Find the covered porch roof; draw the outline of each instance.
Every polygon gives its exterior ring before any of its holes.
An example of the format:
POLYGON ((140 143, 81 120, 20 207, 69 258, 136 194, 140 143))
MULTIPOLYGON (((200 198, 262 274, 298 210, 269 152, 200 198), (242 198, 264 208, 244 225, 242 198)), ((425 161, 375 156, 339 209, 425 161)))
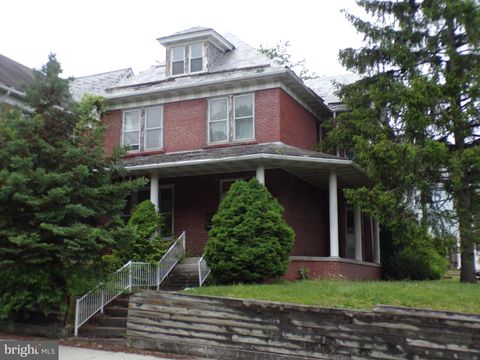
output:
POLYGON ((139 175, 156 173, 159 178, 167 178, 249 171, 254 171, 258 166, 262 166, 266 169, 283 169, 302 179, 319 187, 328 188, 329 171, 335 169, 340 187, 357 187, 369 184, 365 171, 352 161, 335 156, 319 152, 305 150, 280 143, 243 145, 217 148, 211 148, 193 151, 130 157, 123 160, 123 164, 130 173, 139 175))

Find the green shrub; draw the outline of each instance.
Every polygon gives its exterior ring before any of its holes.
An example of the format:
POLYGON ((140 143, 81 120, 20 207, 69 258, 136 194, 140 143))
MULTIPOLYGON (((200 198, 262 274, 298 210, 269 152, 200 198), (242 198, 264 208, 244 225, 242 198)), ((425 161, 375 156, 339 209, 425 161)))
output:
POLYGON ((133 211, 128 223, 125 227, 116 233, 115 239, 116 245, 111 254, 104 255, 102 258, 105 273, 109 274, 116 270, 130 260, 144 262, 154 262, 159 261, 171 244, 171 241, 165 241, 158 235, 158 231, 163 222, 161 215, 156 212, 154 205, 151 201, 147 200, 138 204, 133 211))
POLYGON ((440 279, 447 269, 448 260, 443 257, 430 245, 425 245, 413 244, 405 247, 396 254, 393 259, 394 268, 396 268, 399 279, 422 280, 436 280, 440 279))
POLYGON ((160 214, 156 212, 154 204, 149 200, 145 200, 137 205, 134 209, 130 218, 128 222, 128 225, 135 227, 137 235, 142 239, 149 239, 153 236, 158 233, 158 229, 160 228, 162 223, 162 219, 160 214))
POLYGON ((247 283, 258 282, 284 275, 289 263, 289 255, 294 241, 294 232, 285 222, 282 217, 283 209, 263 185, 254 178, 248 182, 242 181, 235 182, 220 205, 217 213, 213 218, 212 228, 209 233, 209 238, 205 250, 205 257, 215 279, 220 283, 247 283))
POLYGON ((440 279, 447 269, 448 261, 445 257, 441 255, 434 245, 434 240, 430 235, 423 233, 419 230, 416 234, 415 238, 410 239, 399 244, 394 241, 388 231, 385 231, 382 236, 382 264, 383 278, 391 280, 403 280, 407 279, 414 280, 431 280, 440 279))

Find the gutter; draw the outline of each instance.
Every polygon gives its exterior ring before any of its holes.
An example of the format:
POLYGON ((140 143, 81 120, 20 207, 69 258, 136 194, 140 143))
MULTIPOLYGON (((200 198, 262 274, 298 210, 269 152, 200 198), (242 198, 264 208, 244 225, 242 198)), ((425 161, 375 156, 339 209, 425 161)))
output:
POLYGON ((6 85, 2 83, 0 83, 0 89, 5 92, 6 95, 4 95, 5 98, 11 95, 15 96, 19 98, 23 98, 25 95, 25 93, 18 90, 12 87, 6 85))

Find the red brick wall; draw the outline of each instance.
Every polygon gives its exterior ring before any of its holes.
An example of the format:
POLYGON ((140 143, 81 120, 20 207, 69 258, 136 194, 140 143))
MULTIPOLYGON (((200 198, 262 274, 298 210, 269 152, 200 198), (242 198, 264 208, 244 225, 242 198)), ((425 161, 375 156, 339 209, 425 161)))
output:
POLYGON ((255 94, 255 138, 257 143, 263 143, 280 141, 280 101, 283 90, 276 88, 277 89, 272 89, 257 91, 255 94))
POLYGON ((285 220, 294 230, 296 234, 292 255, 303 256, 329 256, 329 234, 328 211, 328 192, 317 188, 286 172, 281 170, 267 170, 266 175, 266 185, 274 197, 276 197, 285 210, 284 215, 285 220))
POLYGON ((186 245, 188 254, 192 256, 202 256, 208 237, 208 231, 206 227, 209 217, 216 213, 219 204, 220 180, 224 179, 241 178, 249 179, 256 175, 252 172, 238 173, 199 176, 191 177, 185 177, 170 179, 160 179, 159 184, 174 184, 174 223, 175 237, 178 237, 184 230, 186 233, 186 245))
POLYGON ((207 111, 208 104, 207 99, 197 99, 193 100, 170 103, 164 105, 164 146, 165 152, 171 152, 201 149, 206 145, 207 119, 207 111))
POLYGON ((316 261, 292 260, 285 275, 282 278, 286 280, 297 280, 299 277, 299 269, 308 269, 310 278, 342 278, 356 280, 379 280, 381 277, 381 268, 377 266, 365 264, 358 264, 339 261, 316 261))
MULTIPOLYGON (((317 142, 317 131, 316 118, 280 88, 262 90, 255 92, 255 143, 282 141, 287 144, 307 149, 315 149, 317 142)), ((207 122, 208 102, 206 98, 164 104, 164 152, 187 151, 201 149, 207 146, 207 122)), ((113 148, 121 143, 122 115, 121 110, 107 112, 103 119, 107 129, 105 136, 105 144, 107 152, 111 152, 113 148)), ((235 142, 230 145, 239 145, 235 142)))
POLYGON ((286 144, 309 150, 315 150, 317 143, 317 121, 315 117, 296 101, 285 92, 282 89, 280 94, 281 128, 281 141, 286 144))
POLYGON ((111 154, 114 148, 121 143, 122 119, 122 110, 114 110, 116 111, 111 111, 106 114, 102 119, 102 121, 105 127, 105 150, 107 154, 111 154))
MULTIPOLYGON (((193 100, 181 101, 164 104, 164 152, 173 152, 203 149, 207 146, 207 125, 208 99, 202 98, 193 100)), ((280 141, 280 96, 283 91, 279 89, 270 89, 255 92, 255 138, 254 142, 259 143, 280 141)), ((122 122, 122 110, 116 110, 107 113, 103 120, 107 126, 107 130, 105 140, 106 149, 109 153, 115 146, 120 144, 121 140, 122 122)), ((228 145, 239 145, 233 142, 228 145)))

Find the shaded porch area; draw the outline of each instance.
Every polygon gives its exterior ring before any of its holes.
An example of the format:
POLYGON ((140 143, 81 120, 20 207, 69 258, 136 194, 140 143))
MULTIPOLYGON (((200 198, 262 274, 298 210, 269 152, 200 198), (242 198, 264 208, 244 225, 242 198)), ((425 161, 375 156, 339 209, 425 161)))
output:
MULTIPOLYGON (((212 218, 221 200, 233 182, 240 179, 247 180, 254 177, 263 183, 284 208, 284 218, 297 234, 291 256, 291 264, 284 278, 291 280, 298 278, 299 272, 307 270, 311 277, 342 277, 356 279, 378 279, 380 275, 380 237, 378 225, 355 208, 346 204, 341 188, 366 185, 365 174, 351 161, 316 152, 310 152, 282 145, 267 148, 254 145, 259 152, 231 156, 232 149, 215 149, 201 158, 171 161, 173 155, 156 155, 148 159, 142 158, 143 164, 125 163, 129 172, 150 177, 150 185, 139 198, 149 198, 168 219, 168 226, 174 237, 186 231, 186 247, 188 256, 201 256, 207 240, 212 218), (167 156, 169 161, 163 161, 167 156)), ((241 152, 246 147, 238 147, 241 152)))

